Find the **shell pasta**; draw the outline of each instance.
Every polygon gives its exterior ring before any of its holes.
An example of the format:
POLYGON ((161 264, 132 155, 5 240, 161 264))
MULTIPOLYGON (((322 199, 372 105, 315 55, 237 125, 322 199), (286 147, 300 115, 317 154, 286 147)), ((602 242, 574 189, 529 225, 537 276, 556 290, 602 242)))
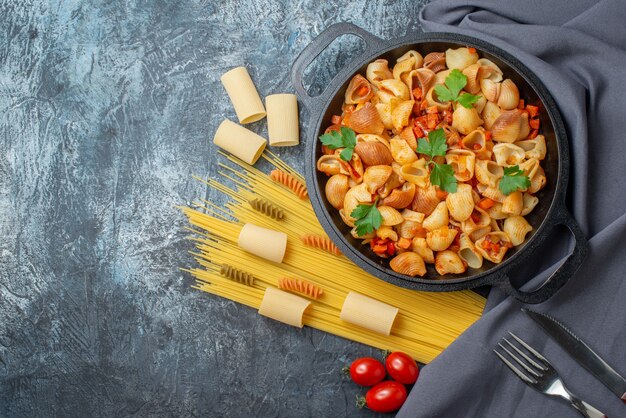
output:
POLYGON ((337 211, 353 237, 360 239, 379 257, 388 259, 391 270, 411 277, 425 277, 432 265, 439 276, 461 274, 470 269, 481 269, 484 262, 499 263, 505 259, 509 249, 524 244, 533 228, 525 218, 540 203, 535 194, 547 184, 547 177, 541 165, 547 154, 546 140, 541 133, 538 107, 525 103, 516 84, 493 62, 480 56, 475 48, 463 47, 424 55, 410 50, 394 63, 379 58, 368 65, 364 74, 355 74, 346 91, 340 114, 335 114, 321 137, 322 154, 317 161, 317 170, 329 176, 325 188, 326 199, 337 211))

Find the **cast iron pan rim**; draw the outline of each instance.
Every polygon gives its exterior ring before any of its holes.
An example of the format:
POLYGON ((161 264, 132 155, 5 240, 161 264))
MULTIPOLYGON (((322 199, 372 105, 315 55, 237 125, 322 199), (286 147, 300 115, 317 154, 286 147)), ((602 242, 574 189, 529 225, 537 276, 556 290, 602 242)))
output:
POLYGON ((310 194, 310 198, 314 198, 313 207, 326 232, 332 235, 333 240, 349 259, 358 259, 359 267, 371 274, 395 285, 416 290, 422 290, 436 287, 442 290, 454 290, 466 288, 469 282, 474 287, 490 284, 499 281, 502 275, 496 274, 524 256, 525 250, 532 249, 532 243, 540 239, 541 235, 548 233, 549 221, 564 204, 568 178, 569 160, 566 131, 557 107, 546 87, 532 71, 520 61, 505 51, 488 42, 469 36, 444 32, 431 32, 413 35, 387 42, 385 46, 366 53, 360 59, 349 64, 346 70, 340 71, 344 78, 336 81, 332 88, 322 94, 325 100, 317 109, 310 109, 318 114, 318 119, 314 125, 313 136, 307 150, 308 155, 305 173, 308 181, 316 186, 314 193, 310 194), (532 87, 543 104, 554 129, 557 147, 557 180, 553 198, 545 216, 535 233, 523 246, 520 250, 503 261, 487 270, 470 276, 441 280, 417 278, 410 278, 395 272, 388 267, 376 263, 347 242, 342 233, 332 221, 318 190, 322 190, 316 176, 316 159, 317 135, 320 131, 322 120, 331 100, 336 96, 338 92, 363 65, 395 49, 413 44, 421 44, 431 42, 448 42, 471 46, 494 55, 510 66, 532 87))

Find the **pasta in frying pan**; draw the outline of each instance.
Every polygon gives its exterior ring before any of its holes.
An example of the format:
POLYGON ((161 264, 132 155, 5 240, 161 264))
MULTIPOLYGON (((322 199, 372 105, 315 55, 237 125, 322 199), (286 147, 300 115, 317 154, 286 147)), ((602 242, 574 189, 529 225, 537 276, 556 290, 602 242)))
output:
POLYGON ((353 236, 369 246, 380 257, 390 259, 390 267, 396 272, 410 276, 425 276, 427 265, 432 264, 440 275, 464 273, 468 268, 481 269, 484 260, 494 263, 502 263, 509 248, 523 244, 533 227, 524 219, 539 202, 535 194, 545 186, 547 178, 540 162, 546 157, 546 140, 540 133, 539 107, 525 104, 516 85, 492 61, 481 57, 474 48, 465 47, 422 55, 416 51, 409 51, 393 64, 382 58, 368 64, 365 74, 356 74, 348 85, 341 114, 334 115, 321 140, 323 155, 317 160, 317 170, 329 176, 324 189, 328 202, 336 209, 353 236))

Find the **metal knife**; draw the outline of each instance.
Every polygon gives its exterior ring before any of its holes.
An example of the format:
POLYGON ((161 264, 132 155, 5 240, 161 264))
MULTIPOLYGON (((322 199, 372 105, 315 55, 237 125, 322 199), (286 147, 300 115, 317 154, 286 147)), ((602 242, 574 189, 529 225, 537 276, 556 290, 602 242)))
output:
POLYGON ((522 308, 522 310, 544 329, 544 331, 556 341, 568 354, 589 371, 599 380, 621 399, 626 404, 626 380, 620 375, 597 354, 571 331, 555 319, 545 314, 522 308))

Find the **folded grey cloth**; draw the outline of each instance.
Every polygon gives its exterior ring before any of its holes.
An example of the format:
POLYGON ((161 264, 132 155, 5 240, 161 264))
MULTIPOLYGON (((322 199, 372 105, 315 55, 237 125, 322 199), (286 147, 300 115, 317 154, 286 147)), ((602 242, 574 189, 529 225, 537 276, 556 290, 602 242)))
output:
MULTIPOLYGON (((489 41, 520 59, 543 81, 558 104, 568 130, 572 160, 568 206, 590 240, 590 254, 581 268, 562 290, 549 301, 530 308, 549 313, 566 324, 621 374, 626 377, 626 192, 626 2, 622 0, 593 1, 577 0, 540 1, 484 0, 442 0, 426 5, 420 17, 424 30, 462 33, 489 41)), ((570 389, 610 417, 626 417, 626 405, 568 355, 520 310, 521 304, 493 290, 484 315, 435 360, 423 369, 398 417, 573 417, 579 414, 563 401, 545 396, 525 385, 493 354, 492 349, 507 331, 513 331, 545 355, 557 369, 570 389)), ((538 274, 528 284, 531 288, 545 278, 545 274, 538 274)), ((566 240, 556 240, 562 255, 568 250, 566 240)))

